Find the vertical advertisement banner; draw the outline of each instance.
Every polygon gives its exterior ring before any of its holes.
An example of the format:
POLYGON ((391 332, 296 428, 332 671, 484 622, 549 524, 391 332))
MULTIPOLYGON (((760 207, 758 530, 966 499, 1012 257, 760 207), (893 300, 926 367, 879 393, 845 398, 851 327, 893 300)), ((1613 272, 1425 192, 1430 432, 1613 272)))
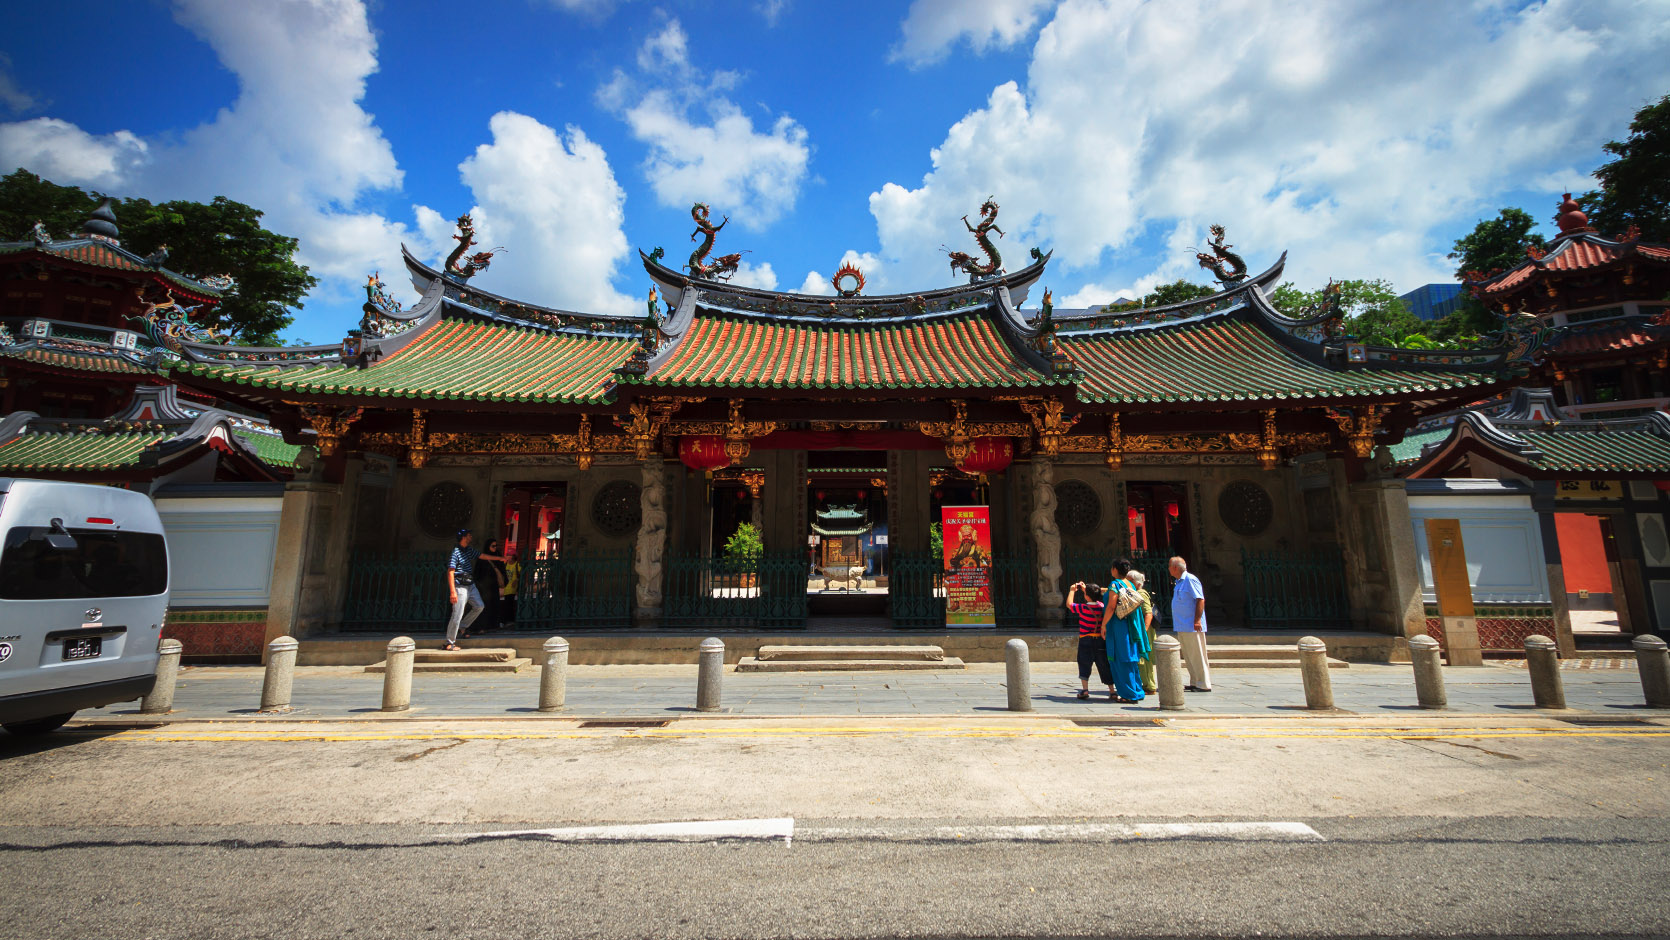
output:
POLYGON ((992 589, 990 514, 987 506, 942 506, 942 541, 947 627, 996 627, 992 589))

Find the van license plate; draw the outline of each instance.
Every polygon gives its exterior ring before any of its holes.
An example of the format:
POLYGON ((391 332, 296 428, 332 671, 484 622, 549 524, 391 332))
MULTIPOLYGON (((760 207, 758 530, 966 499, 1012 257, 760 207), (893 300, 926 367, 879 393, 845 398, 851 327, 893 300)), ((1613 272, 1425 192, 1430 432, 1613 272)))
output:
POLYGON ((92 636, 65 640, 62 657, 64 661, 98 658, 102 652, 102 637, 92 636))

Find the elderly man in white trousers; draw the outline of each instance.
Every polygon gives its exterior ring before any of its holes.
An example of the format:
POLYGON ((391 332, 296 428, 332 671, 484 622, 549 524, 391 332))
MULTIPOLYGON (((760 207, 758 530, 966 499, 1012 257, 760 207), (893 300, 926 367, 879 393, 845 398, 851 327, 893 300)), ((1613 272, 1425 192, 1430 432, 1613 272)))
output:
POLYGON ((1212 688, 1206 644, 1207 623, 1205 614, 1204 591, 1198 578, 1187 570, 1185 558, 1179 556, 1169 559, 1169 571, 1175 582, 1171 605, 1173 629, 1179 642, 1189 677, 1185 692, 1210 692, 1212 688))

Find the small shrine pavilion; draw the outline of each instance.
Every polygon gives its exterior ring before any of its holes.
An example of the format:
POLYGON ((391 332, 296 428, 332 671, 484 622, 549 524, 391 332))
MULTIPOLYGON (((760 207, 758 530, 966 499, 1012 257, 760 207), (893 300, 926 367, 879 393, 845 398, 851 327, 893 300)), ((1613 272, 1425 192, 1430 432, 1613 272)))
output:
POLYGON ((833 297, 764 290, 729 284, 739 255, 710 255, 718 230, 700 204, 691 213, 704 240, 680 270, 658 249, 640 255, 650 292, 642 317, 559 309, 488 292, 490 253, 468 254, 474 231, 463 217, 456 250, 440 269, 404 255, 419 300, 403 309, 372 278, 362 321, 338 347, 256 350, 183 342, 168 369, 175 381, 269 416, 290 443, 315 448, 319 462, 290 485, 286 506, 308 536, 290 607, 275 611, 268 631, 437 630, 445 616, 438 571, 459 527, 514 541, 560 520, 560 549, 527 560, 517 622, 531 629, 613 626, 817 630, 826 612, 808 581, 826 559, 814 538, 847 506, 868 522, 876 592, 838 612, 904 628, 944 629, 944 598, 930 545, 940 506, 989 506, 996 622, 1003 630, 1059 624, 1065 583, 1106 579, 1110 559, 1130 554, 1163 590, 1165 558, 1180 553, 1207 585, 1209 616, 1222 625, 1368 629, 1401 638, 1425 625, 1403 489, 1384 450, 1423 419, 1505 391, 1537 362, 1540 329, 1511 322, 1494 348, 1462 351, 1382 349, 1346 336, 1336 298, 1297 319, 1276 311, 1266 294, 1283 273, 1284 255, 1253 275, 1219 228, 1203 261, 1221 289, 1196 301, 1151 309, 1056 311, 1044 283, 1051 256, 1038 251, 1011 267, 987 236, 999 209, 988 201, 975 234, 981 254, 951 253, 958 282, 907 293, 865 295, 862 272, 847 266, 832 276, 833 297), (735 584, 722 545, 740 520, 760 522, 764 549, 735 584))

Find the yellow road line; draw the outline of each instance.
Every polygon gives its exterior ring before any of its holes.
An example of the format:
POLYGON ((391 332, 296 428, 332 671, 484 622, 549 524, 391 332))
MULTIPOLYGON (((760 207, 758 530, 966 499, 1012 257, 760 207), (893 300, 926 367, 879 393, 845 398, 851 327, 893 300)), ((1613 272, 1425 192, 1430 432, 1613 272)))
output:
POLYGON ((831 728, 791 727, 787 728, 625 729, 514 732, 458 731, 317 732, 268 729, 200 731, 157 729, 136 729, 99 739, 123 743, 239 742, 343 743, 352 742, 453 740, 474 741, 615 739, 620 738, 712 738, 769 736, 963 738, 1099 738, 1132 732, 1144 735, 1181 735, 1193 738, 1311 740, 1416 740, 1462 738, 1670 738, 1670 730, 1509 729, 1505 728, 1419 729, 1317 729, 1305 732, 1204 730, 1186 728, 1047 730, 1034 731, 1008 728, 911 728, 901 729, 849 727, 831 728))

